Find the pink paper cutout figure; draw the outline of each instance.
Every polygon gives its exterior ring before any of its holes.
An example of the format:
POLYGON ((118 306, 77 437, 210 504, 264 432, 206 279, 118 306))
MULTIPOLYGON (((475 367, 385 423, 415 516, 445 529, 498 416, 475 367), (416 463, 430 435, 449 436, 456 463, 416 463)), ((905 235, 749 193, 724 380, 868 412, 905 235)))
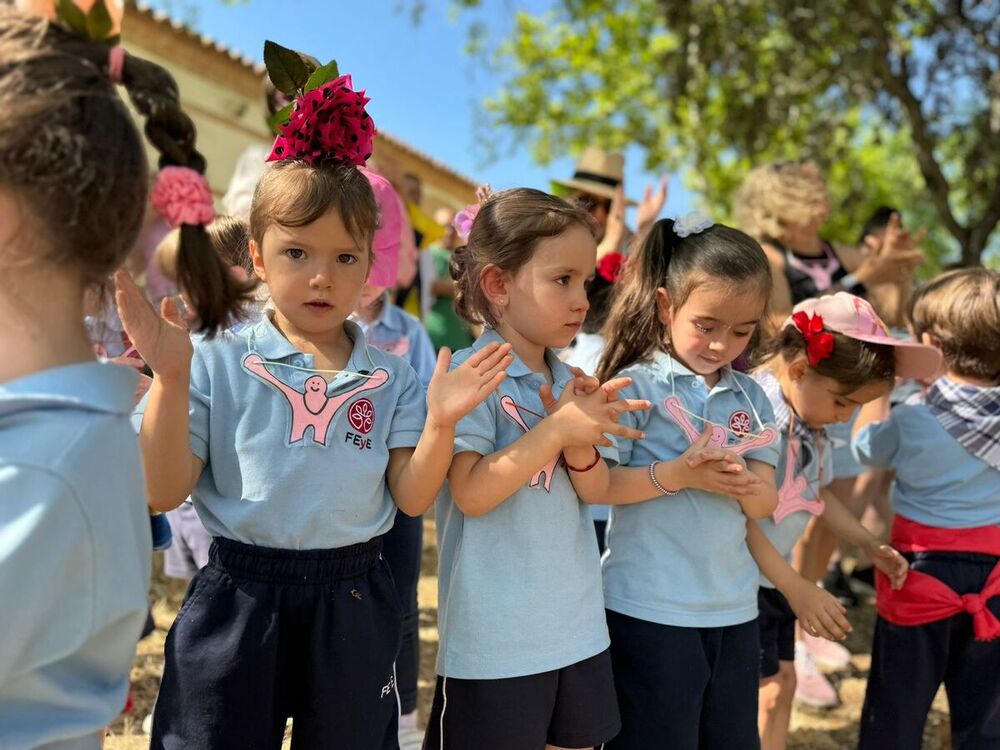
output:
POLYGON ((813 500, 806 499, 805 493, 809 484, 803 473, 796 475, 795 469, 796 457, 802 444, 796 437, 789 437, 783 481, 778 491, 778 504, 772 516, 775 523, 781 523, 786 517, 798 511, 804 511, 814 516, 821 515, 825 508, 825 503, 820 496, 813 500))
MULTIPOLYGON (((535 487, 539 485, 542 475, 545 474, 544 488, 548 493, 556 466, 560 458, 560 455, 556 455, 533 476, 528 487, 535 487)), ((513 399, 509 396, 505 395, 500 398, 500 405, 505 414, 521 427, 525 434, 530 429, 523 420, 513 399)))
MULTIPOLYGON (((741 456, 750 451, 771 445, 777 438, 777 432, 772 428, 766 427, 758 435, 741 438, 737 443, 727 444, 727 430, 720 425, 712 424, 712 431, 708 447, 715 448, 724 448, 741 456)), ((677 423, 692 445, 702 434, 694 425, 682 406, 680 399, 676 396, 669 396, 664 401, 664 407, 668 413, 677 423)))
POLYGON ((379 388, 389 381, 389 373, 384 369, 378 368, 361 384, 344 393, 331 397, 326 394, 328 383, 319 375, 310 376, 304 383, 304 391, 299 391, 278 378, 266 369, 260 355, 252 353, 243 358, 243 366, 246 371, 283 395, 291 408, 292 418, 288 444, 294 444, 303 440, 308 426, 313 428, 312 441, 325 447, 329 428, 338 410, 349 400, 360 393, 379 388))

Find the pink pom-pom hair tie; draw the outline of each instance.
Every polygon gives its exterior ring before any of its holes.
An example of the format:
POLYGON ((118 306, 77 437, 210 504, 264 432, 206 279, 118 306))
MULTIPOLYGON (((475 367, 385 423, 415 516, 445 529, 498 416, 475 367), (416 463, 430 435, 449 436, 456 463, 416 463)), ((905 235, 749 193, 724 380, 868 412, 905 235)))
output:
POLYGON ((206 226, 215 218, 214 199, 209 183, 204 176, 192 169, 186 167, 169 166, 160 170, 150 197, 154 208, 167 222, 173 229, 185 224, 197 226, 206 226))

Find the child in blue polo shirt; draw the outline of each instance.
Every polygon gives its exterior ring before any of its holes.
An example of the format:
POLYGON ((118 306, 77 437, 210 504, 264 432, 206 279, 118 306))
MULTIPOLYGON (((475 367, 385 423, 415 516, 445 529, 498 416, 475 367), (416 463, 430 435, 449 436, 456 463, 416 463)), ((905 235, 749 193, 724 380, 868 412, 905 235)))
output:
POLYGON ((400 606, 380 548, 397 510, 417 516, 431 504, 448 472, 456 422, 497 387, 504 377, 509 347, 495 345, 448 372, 449 352, 441 352, 427 394, 407 363, 367 345, 362 329, 349 320, 371 266, 371 242, 379 218, 372 188, 358 168, 370 151, 374 127, 364 108, 368 100, 343 75, 303 94, 273 147, 270 165, 258 185, 251 212, 251 251, 256 277, 267 285, 273 307, 252 326, 192 343, 169 299, 158 317, 125 273, 119 276, 118 302, 127 331, 156 376, 142 408, 140 437, 150 504, 157 509, 172 509, 190 495, 207 530, 215 537, 208 565, 195 575, 166 643, 163 679, 153 718, 152 748, 280 748, 287 719, 293 717, 293 743, 305 747, 396 748, 398 707, 394 663, 400 639, 400 606))
POLYGON ((771 517, 748 523, 748 543, 762 571, 758 595, 761 665, 759 724, 762 750, 780 750, 785 747, 795 688, 796 617, 805 633, 841 641, 851 629, 839 600, 799 575, 789 565, 792 550, 811 518, 820 517, 833 534, 861 548, 899 589, 907 573, 907 562, 892 547, 883 544, 866 530, 827 486, 833 477, 832 451, 823 429, 826 424, 849 423, 859 406, 889 393, 895 378, 923 378, 933 375, 940 362, 934 348, 893 338, 867 301, 843 292, 799 303, 763 356, 755 377, 772 404, 782 437, 781 455, 778 466, 779 503, 771 517))
MULTIPOLYGON (((352 318, 362 329, 369 346, 400 357, 410 364, 423 387, 427 387, 434 372, 436 355, 428 335, 419 321, 392 302, 388 290, 396 286, 403 230, 402 203, 388 180, 368 170, 363 170, 373 189, 381 218, 373 242, 374 264, 352 318)), ((402 608, 402 633, 400 651, 397 661, 396 680, 400 703, 400 732, 413 734, 417 727, 417 690, 419 670, 419 613, 417 596, 423 544, 423 517, 397 513, 394 523, 384 538, 383 555, 389 564, 402 608)))
POLYGON ((604 586, 615 683, 622 715, 622 730, 606 748, 668 747, 683 750, 757 747, 758 638, 756 621, 758 571, 745 542, 747 519, 766 518, 777 504, 774 469, 779 457, 772 409, 765 393, 751 378, 729 367, 756 336, 772 288, 769 266, 763 251, 751 237, 693 213, 681 219, 657 221, 628 263, 604 333, 606 343, 597 378, 628 377, 633 381, 621 394, 653 402, 652 410, 622 414, 622 424, 645 432, 645 440, 618 440, 619 463, 640 472, 631 482, 616 468, 605 500, 612 506, 604 559, 604 586))
POLYGON ((880 572, 876 579, 878 617, 875 629, 870 672, 862 715, 859 747, 865 750, 888 747, 918 750, 929 708, 942 683, 948 695, 953 747, 957 750, 1000 747, 1000 486, 1000 273, 982 268, 967 268, 946 273, 920 287, 911 301, 910 318, 915 337, 942 350, 944 370, 925 393, 890 409, 888 397, 862 407, 854 430, 853 449, 863 464, 895 471, 891 500, 895 513, 890 540, 910 561, 910 571, 902 589, 891 589, 880 572))
MULTIPOLYGON (((164 161, 188 160, 204 169, 189 121, 178 105, 176 85, 162 67, 77 36, 54 21, 28 18, 4 3, 0 8, 0 97, 5 103, 0 114, 0 249, 4 280, 0 294, 2 357, 0 369, 0 745, 9 749, 98 750, 106 727, 125 707, 129 671, 147 612, 151 543, 138 446, 128 420, 138 380, 134 368, 96 362, 83 319, 85 294, 123 264, 139 233, 148 191, 145 145, 114 85, 125 84, 150 129, 159 132, 164 161)), ((226 285, 206 270, 204 281, 219 283, 216 304, 226 307, 226 285)), ((192 225, 187 239, 196 243, 204 231, 192 225)))
POLYGON ((455 250, 456 309, 464 319, 487 327, 471 348, 456 353, 455 362, 472 361, 503 341, 513 345, 514 361, 502 386, 458 424, 447 488, 435 505, 440 559, 438 677, 424 747, 430 750, 517 750, 542 747, 591 748, 615 736, 619 723, 609 656, 597 547, 588 509, 581 499, 591 485, 607 481, 608 470, 594 446, 602 446, 611 461, 617 456, 605 434, 636 438, 641 434, 616 423, 629 410, 649 407, 642 402, 606 401, 622 383, 594 389, 577 380, 553 350, 566 347, 579 331, 588 309, 586 284, 595 272, 596 244, 586 213, 536 189, 513 189, 486 198, 474 219, 466 247, 455 250))

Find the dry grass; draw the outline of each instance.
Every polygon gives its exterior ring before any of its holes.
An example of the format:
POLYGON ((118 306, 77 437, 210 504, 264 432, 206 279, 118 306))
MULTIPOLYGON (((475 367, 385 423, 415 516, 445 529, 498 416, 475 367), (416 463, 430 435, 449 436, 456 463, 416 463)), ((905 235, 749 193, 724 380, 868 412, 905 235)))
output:
MULTIPOLYGON (((793 714, 789 750, 845 750, 856 747, 857 729, 869 663, 873 616, 871 606, 864 606, 849 613, 855 628, 846 645, 855 655, 849 670, 831 676, 841 694, 842 704, 832 710, 816 711, 797 708, 793 714)), ((142 720, 152 709, 162 667, 162 651, 167 631, 180 604, 186 587, 184 582, 164 578, 162 573, 161 554, 155 562, 153 588, 155 632, 140 644, 136 661, 132 671, 134 710, 112 725, 105 747, 109 750, 146 750, 148 742, 141 729, 142 720)), ((437 583, 436 578, 437 558, 433 519, 425 519, 425 541, 418 595, 420 604, 421 668, 419 683, 419 711, 422 719, 428 715, 434 687, 434 663, 437 647, 437 583)), ((942 691, 936 698, 925 732, 924 750, 951 750, 946 700, 942 691)))

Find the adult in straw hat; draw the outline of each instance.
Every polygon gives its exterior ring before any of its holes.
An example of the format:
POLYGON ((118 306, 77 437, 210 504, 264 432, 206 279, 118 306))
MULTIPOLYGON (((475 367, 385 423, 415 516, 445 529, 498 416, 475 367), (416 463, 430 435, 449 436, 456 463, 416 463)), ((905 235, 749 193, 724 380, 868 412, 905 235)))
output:
POLYGON ((595 220, 599 247, 598 256, 613 251, 625 251, 633 236, 625 224, 625 207, 639 205, 637 217, 640 235, 656 219, 666 199, 667 191, 667 177, 663 178, 660 188, 656 193, 649 185, 640 204, 626 198, 624 192, 624 156, 619 153, 609 153, 597 147, 589 146, 581 154, 572 177, 566 180, 552 180, 553 193, 582 206, 595 220))

